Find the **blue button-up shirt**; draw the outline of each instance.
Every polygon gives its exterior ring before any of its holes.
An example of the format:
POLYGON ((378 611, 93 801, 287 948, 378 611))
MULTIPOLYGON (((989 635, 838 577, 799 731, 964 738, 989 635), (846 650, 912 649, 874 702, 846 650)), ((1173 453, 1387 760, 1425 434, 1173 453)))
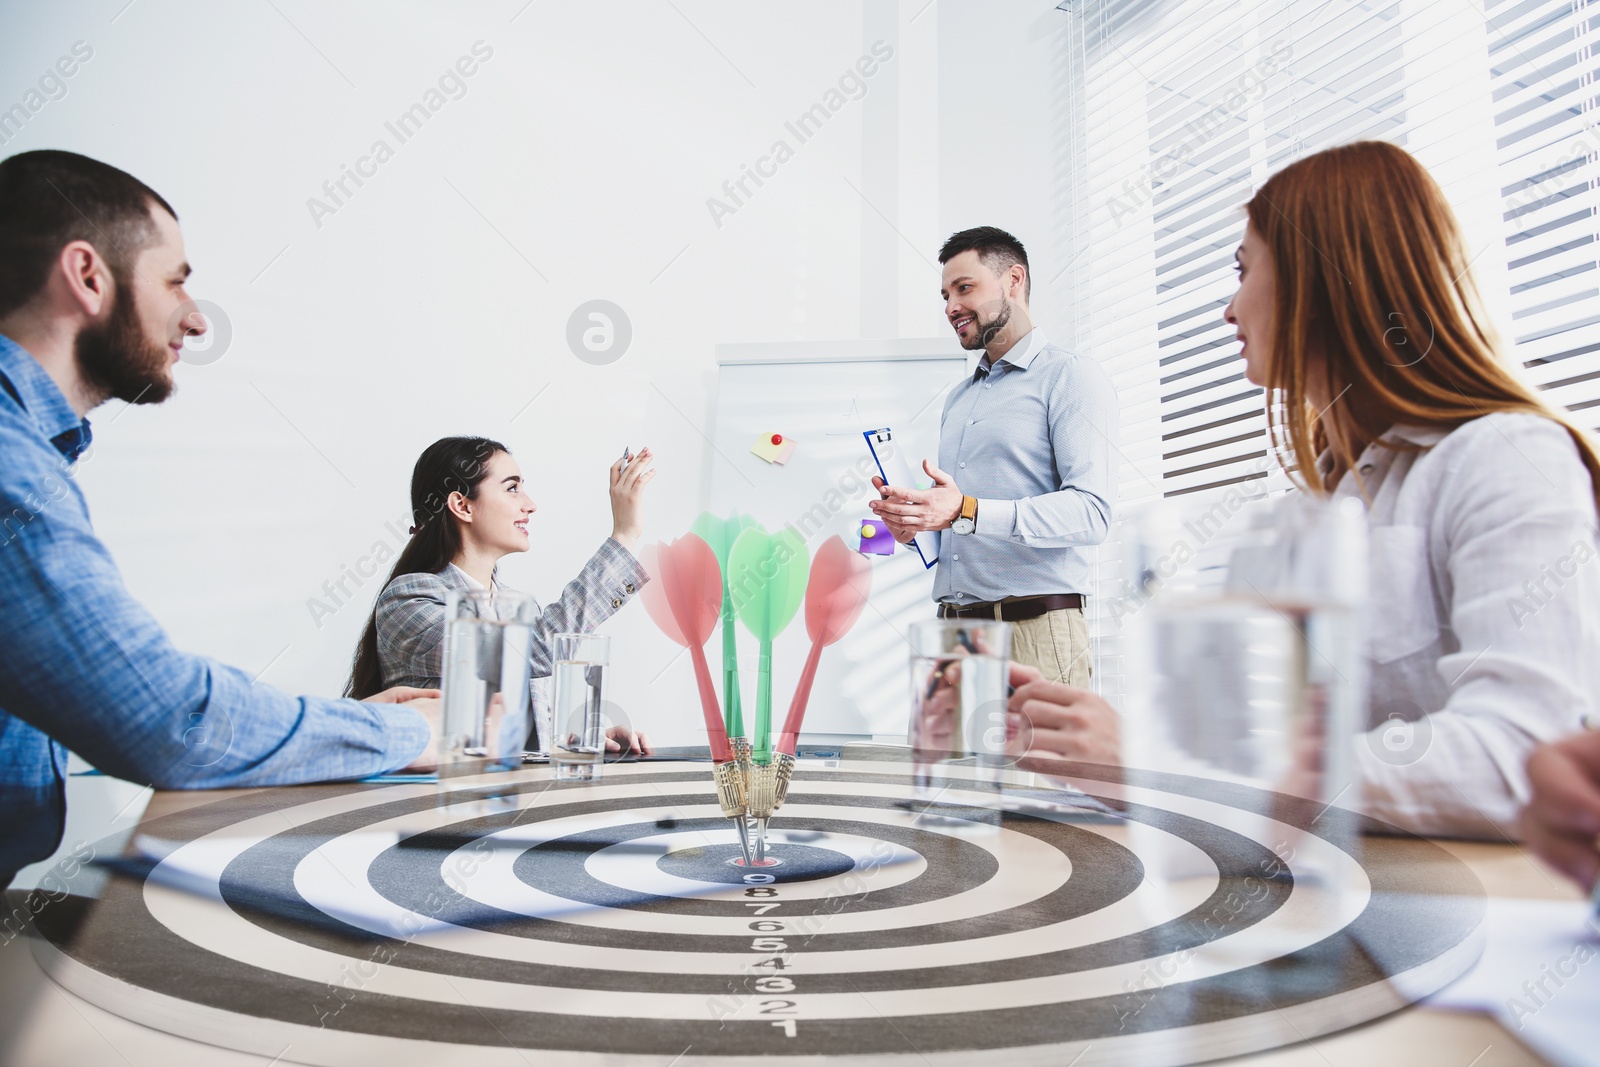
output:
POLYGON ((961 604, 996 601, 1014 596, 1091 592, 1091 562, 1085 549, 1103 542, 1110 528, 1117 475, 1115 441, 1119 424, 1117 397, 1108 375, 1094 359, 1053 346, 1037 326, 1003 358, 977 368, 972 377, 953 387, 942 414, 938 466, 954 478, 962 493, 978 499, 976 530, 970 536, 941 531, 934 600, 961 604))
POLYGON ((106 773, 163 788, 257 786, 365 776, 407 765, 423 751, 430 733, 423 718, 410 709, 346 700, 288 696, 236 669, 174 648, 156 620, 128 594, 110 555, 93 531, 85 499, 73 476, 91 431, 33 356, 0 335, 0 606, 5 634, 0 650, 0 888, 23 866, 52 854, 61 838, 65 811, 63 777, 69 748, 106 773))

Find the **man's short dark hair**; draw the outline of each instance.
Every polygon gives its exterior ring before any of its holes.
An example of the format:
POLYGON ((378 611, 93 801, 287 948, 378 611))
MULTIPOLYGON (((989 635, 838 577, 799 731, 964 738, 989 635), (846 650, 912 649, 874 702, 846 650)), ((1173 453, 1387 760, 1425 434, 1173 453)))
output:
POLYGON ((43 289, 57 256, 65 245, 78 239, 91 243, 107 261, 119 286, 132 276, 132 259, 155 237, 152 209, 157 205, 177 219, 172 207, 148 186, 122 170, 80 154, 57 150, 39 150, 17 154, 0 162, 0 315, 6 315, 28 303, 43 289))
POLYGON ((1007 231, 991 226, 980 226, 951 234, 937 256, 941 265, 965 251, 976 251, 982 263, 998 275, 1002 274, 1014 264, 1020 264, 1025 268, 1024 299, 1028 300, 1031 292, 1031 273, 1025 248, 1019 240, 1007 231))

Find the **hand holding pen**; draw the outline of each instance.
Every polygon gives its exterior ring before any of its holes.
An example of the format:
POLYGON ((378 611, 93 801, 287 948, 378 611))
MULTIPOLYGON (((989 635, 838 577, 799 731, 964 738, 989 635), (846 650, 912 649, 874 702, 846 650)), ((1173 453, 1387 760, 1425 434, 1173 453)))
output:
POLYGON ((622 457, 610 467, 610 493, 613 522, 612 537, 630 550, 637 544, 642 534, 643 521, 642 504, 643 489, 655 475, 651 462, 654 458, 650 448, 644 447, 635 455, 625 449, 622 457))
POLYGON ((1526 764, 1532 795, 1520 818, 1520 830, 1528 846, 1545 861, 1600 897, 1600 813, 1600 731, 1588 730, 1536 749, 1526 764))

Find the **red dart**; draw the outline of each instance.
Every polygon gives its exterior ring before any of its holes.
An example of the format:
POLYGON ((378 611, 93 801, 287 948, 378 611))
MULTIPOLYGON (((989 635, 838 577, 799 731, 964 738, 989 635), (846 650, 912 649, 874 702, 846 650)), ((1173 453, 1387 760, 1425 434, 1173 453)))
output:
POLYGON ((675 542, 657 546, 655 558, 661 590, 656 598, 650 595, 651 583, 644 586, 647 612, 669 638, 689 649, 694 667, 713 761, 720 764, 733 758, 719 704, 703 648, 720 617, 722 590, 721 572, 715 554, 707 542, 693 534, 686 534, 675 542), (660 611, 662 599, 667 609, 664 613, 660 611))
POLYGON ((817 552, 812 564, 805 596, 806 625, 812 646, 795 691, 778 746, 779 751, 793 756, 822 649, 838 641, 855 625, 866 605, 871 586, 871 565, 864 556, 849 549, 838 535, 828 538, 817 552))
POLYGON ((672 612, 661 576, 660 545, 653 543, 639 549, 638 558, 644 570, 657 580, 644 584, 640 594, 649 617, 670 640, 681 646, 687 647, 688 643, 672 612))

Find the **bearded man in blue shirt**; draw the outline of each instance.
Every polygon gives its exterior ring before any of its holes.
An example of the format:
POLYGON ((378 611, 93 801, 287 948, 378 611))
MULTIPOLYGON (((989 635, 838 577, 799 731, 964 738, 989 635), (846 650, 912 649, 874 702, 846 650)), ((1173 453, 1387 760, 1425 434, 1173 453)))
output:
POLYGON ((95 535, 73 465, 91 442, 88 412, 113 397, 131 404, 160 403, 174 390, 173 369, 186 337, 206 331, 185 290, 189 269, 175 212, 161 196, 122 170, 74 153, 36 150, 0 161, 0 479, 0 594, 6 633, 0 676, 0 889, 24 865, 50 856, 61 839, 65 813, 64 777, 69 748, 106 773, 160 788, 224 788, 352 778, 437 763, 438 692, 396 688, 362 701, 289 696, 232 667, 174 648, 157 621, 127 592, 110 554, 95 535))
POLYGON ((1026 675, 1083 690, 1091 684, 1090 636, 1084 612, 1093 569, 1088 550, 1109 533, 1116 485, 1117 396, 1108 375, 1092 357, 1053 345, 1030 317, 1031 268, 1022 242, 1004 230, 986 225, 952 234, 939 253, 945 314, 964 349, 984 352, 972 375, 953 385, 942 414, 938 465, 923 461, 931 489, 877 485, 883 498, 869 503, 897 539, 907 542, 920 531, 940 531, 934 595, 940 617, 998 619, 1012 622, 1011 659, 1034 670, 1026 675))

